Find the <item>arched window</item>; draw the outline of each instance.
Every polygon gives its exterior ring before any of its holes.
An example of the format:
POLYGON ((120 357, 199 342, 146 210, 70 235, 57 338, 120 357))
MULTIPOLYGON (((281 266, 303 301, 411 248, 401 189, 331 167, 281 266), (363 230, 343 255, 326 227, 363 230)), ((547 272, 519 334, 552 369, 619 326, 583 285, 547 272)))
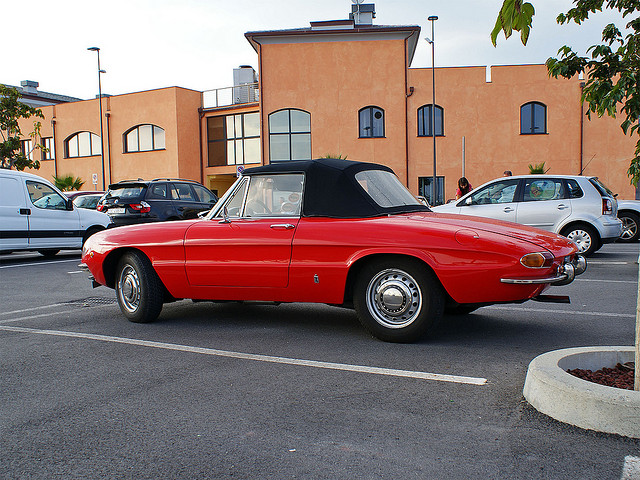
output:
POLYGON ((269 130, 269 150, 270 162, 274 162, 294 160, 311 160, 311 146, 310 113, 302 110, 292 109, 285 109, 271 113, 268 118, 269 130))
POLYGON ((530 102, 521 106, 520 113, 520 119, 521 125, 520 134, 546 134, 547 132, 546 112, 547 108, 543 103, 537 102, 530 102))
POLYGON ((99 136, 87 131, 76 133, 70 136, 64 141, 65 155, 68 158, 93 156, 101 154, 101 140, 99 136))
POLYGON ((147 124, 142 124, 134 127, 125 132, 124 137, 124 153, 158 150, 165 149, 165 130, 155 125, 147 124))
POLYGON ((418 128, 418 137, 433 136, 433 133, 431 128, 432 120, 432 114, 435 113, 435 136, 443 136, 444 117, 443 108, 435 104, 435 109, 432 113, 432 104, 428 104, 418 108, 417 112, 418 128))
POLYGON ((382 138, 385 136, 384 109, 374 106, 363 107, 359 112, 359 138, 382 138))

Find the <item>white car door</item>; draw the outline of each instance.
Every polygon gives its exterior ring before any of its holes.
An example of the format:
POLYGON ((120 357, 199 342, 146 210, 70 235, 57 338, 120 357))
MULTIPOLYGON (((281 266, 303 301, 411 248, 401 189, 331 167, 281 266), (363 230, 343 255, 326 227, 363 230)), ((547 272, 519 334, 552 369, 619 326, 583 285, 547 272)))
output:
POLYGON ((499 220, 515 222, 519 203, 514 201, 519 180, 506 177, 480 188, 471 193, 465 200, 457 204, 460 208, 459 213, 466 215, 470 215, 491 218, 499 220))
POLYGON ((68 209, 66 197, 58 191, 47 184, 32 180, 26 180, 26 185, 31 205, 29 219, 30 234, 29 243, 30 248, 78 248, 82 246, 83 231, 80 227, 79 215, 76 208, 68 209))
POLYGON ((15 176, 0 176, 0 250, 23 249, 27 248, 29 227, 28 221, 30 210, 27 204, 21 179, 15 176))
POLYGON ((565 188, 564 183, 561 179, 550 177, 546 178, 527 178, 524 185, 523 196, 523 200, 519 205, 517 216, 517 222, 526 225, 543 229, 549 231, 557 231, 557 226, 561 224, 565 218, 572 214, 571 201, 565 197, 565 188))

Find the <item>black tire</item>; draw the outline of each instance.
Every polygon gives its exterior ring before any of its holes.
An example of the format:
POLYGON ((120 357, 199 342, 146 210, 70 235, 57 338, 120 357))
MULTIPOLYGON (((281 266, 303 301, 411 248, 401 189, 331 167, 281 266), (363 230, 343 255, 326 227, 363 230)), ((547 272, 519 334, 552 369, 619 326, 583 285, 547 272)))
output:
POLYGON ((392 342, 412 342, 419 339, 435 328, 443 316, 445 296, 440 283, 430 270, 419 262, 404 258, 386 258, 373 261, 364 267, 357 278, 354 289, 354 305, 360 321, 367 331, 380 340, 392 342))
POLYGON ((42 249, 37 251, 39 253, 45 257, 48 258, 50 258, 56 255, 60 250, 61 249, 42 249))
POLYGON ((83 245, 84 247, 84 244, 90 236, 102 230, 103 230, 103 228, 97 227, 90 227, 90 228, 86 230, 83 236, 82 246, 83 245))
POLYGON ((627 243, 637 242, 640 235, 640 217, 638 214, 631 212, 625 211, 623 212, 618 212, 618 218, 622 221, 623 225, 623 232, 620 237, 618 241, 622 242, 627 243))
POLYGON ((601 246, 599 236, 594 228, 585 224, 575 224, 563 230, 562 234, 571 240, 575 242, 578 247, 579 253, 586 257, 598 250, 601 246))
POLYGON ((129 252, 120 259, 116 270, 115 287, 117 300, 122 312, 130 321, 138 323, 146 323, 154 321, 159 315, 162 309, 164 294, 164 287, 147 257, 139 252, 129 252))

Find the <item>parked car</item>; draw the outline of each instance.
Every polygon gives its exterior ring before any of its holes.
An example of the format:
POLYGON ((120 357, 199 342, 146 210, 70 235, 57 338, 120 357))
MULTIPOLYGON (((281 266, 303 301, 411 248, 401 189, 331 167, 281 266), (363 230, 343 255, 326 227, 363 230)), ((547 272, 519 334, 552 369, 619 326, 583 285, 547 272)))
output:
POLYGON ((617 216, 622 221, 623 227, 623 231, 619 239, 622 242, 637 242, 640 236, 640 201, 634 200, 617 200, 618 204, 618 211, 617 216))
POLYGON ((92 194, 75 196, 73 200, 74 205, 79 208, 82 208, 96 210, 99 202, 104 195, 104 192, 100 193, 96 193, 92 194))
POLYGON ((133 322, 150 322, 159 316, 164 302, 183 298, 218 301, 315 302, 355 307, 362 325, 379 339, 390 341, 414 341, 432 330, 442 317, 445 308, 462 313, 493 303, 520 303, 527 300, 565 301, 569 299, 542 293, 551 285, 566 285, 586 269, 586 260, 578 254, 576 245, 564 237, 538 229, 489 219, 433 213, 407 190, 388 167, 376 164, 333 159, 294 161, 247 169, 205 218, 181 222, 127 226, 102 232, 88 240, 81 259, 91 273, 94 284, 114 288, 122 313, 133 322))
POLYGON ((218 200, 215 194, 199 183, 191 180, 171 179, 155 179, 150 181, 138 180, 123 181, 110 185, 106 195, 98 202, 97 210, 107 213, 111 217, 114 226, 171 220, 178 220, 196 218, 199 212, 210 210, 218 200))
POLYGON ((76 208, 73 203, 48 180, 29 173, 5 169, 0 169, 0 252, 35 250, 46 256, 54 255, 63 249, 78 249, 94 233, 107 227, 110 223, 110 217, 99 212, 76 208))
POLYGON ((66 197, 72 200, 80 196, 91 195, 95 195, 100 194, 100 196, 104 194, 106 192, 102 191, 85 191, 80 190, 76 191, 65 191, 63 192, 66 197))
POLYGON ((588 256, 598 250, 603 244, 613 242, 619 238, 622 231, 622 223, 616 216, 618 205, 614 195, 595 177, 559 175, 524 175, 499 178, 486 183, 456 201, 432 208, 435 212, 460 214, 485 217, 514 222, 543 229, 563 235, 575 242, 581 254, 588 256))

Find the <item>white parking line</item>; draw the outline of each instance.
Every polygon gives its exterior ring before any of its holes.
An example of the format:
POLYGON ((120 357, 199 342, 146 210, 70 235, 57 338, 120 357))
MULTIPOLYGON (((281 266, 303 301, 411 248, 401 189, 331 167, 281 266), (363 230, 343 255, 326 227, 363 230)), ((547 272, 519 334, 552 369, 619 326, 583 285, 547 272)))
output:
POLYGON ((12 268, 29 266, 40 265, 48 265, 57 263, 72 262, 80 262, 80 260, 76 258, 77 259, 59 260, 43 262, 36 262, 21 264, 10 265, 6 265, 0 266, 0 269, 12 268))
POLYGON ((533 312, 566 314, 598 316, 609 317, 636 318, 636 314, 609 313, 605 312, 596 312, 577 310, 544 309, 536 308, 531 308, 516 306, 502 306, 494 305, 494 306, 483 307, 487 309, 508 310, 513 310, 533 312))
POLYGON ((20 327, 0 326, 0 330, 21 333, 26 333, 67 337, 156 348, 207 355, 290 365, 363 373, 428 380, 474 385, 483 385, 487 383, 487 378, 482 378, 393 369, 299 359, 229 351, 183 345, 110 336, 66 331, 46 330, 20 327))
POLYGON ((613 280, 595 279, 586 279, 578 278, 573 281, 578 282, 589 282, 610 283, 619 283, 630 284, 634 284, 634 285, 638 283, 637 281, 613 280))
POLYGON ((640 479, 640 458, 632 456, 626 456, 622 474, 621 480, 636 480, 640 479))
POLYGON ((54 312, 35 315, 24 317, 15 318, 15 319, 0 320, 0 325, 8 323, 11 323, 19 321, 28 320, 45 317, 49 317, 53 315, 57 315, 75 312, 79 311, 77 308, 72 310, 58 311, 54 312))

